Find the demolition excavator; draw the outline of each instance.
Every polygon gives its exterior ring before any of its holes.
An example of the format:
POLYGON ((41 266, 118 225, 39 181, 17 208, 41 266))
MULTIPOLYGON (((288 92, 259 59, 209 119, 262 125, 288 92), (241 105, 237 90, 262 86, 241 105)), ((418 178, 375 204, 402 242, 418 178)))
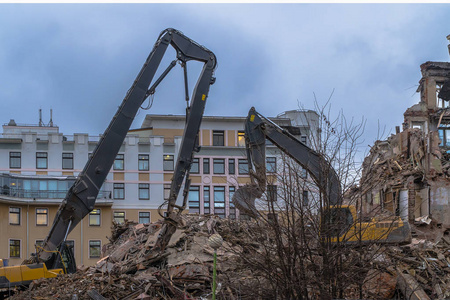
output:
POLYGON ((373 242, 398 244, 409 243, 411 239, 411 232, 408 222, 403 222, 400 217, 382 220, 371 219, 364 222, 358 218, 356 207, 352 205, 344 205, 339 178, 331 164, 320 154, 313 150, 293 136, 287 129, 282 128, 270 120, 261 115, 252 107, 245 122, 245 135, 246 149, 251 183, 241 187, 233 194, 232 203, 242 212, 256 219, 262 212, 256 208, 255 200, 262 197, 266 189, 266 160, 265 156, 266 144, 266 139, 304 168, 310 175, 314 184, 322 194, 326 205, 322 214, 320 235, 322 239, 327 239, 333 243, 341 243, 352 244, 373 242))
POLYGON ((109 125, 102 136, 96 148, 72 187, 68 191, 57 212, 52 226, 42 246, 37 248, 37 252, 20 266, 0 267, 0 290, 14 287, 27 286, 33 279, 55 277, 59 274, 76 272, 76 266, 73 251, 66 243, 67 236, 83 218, 93 210, 99 191, 109 172, 131 125, 139 109, 146 99, 154 94, 157 86, 179 62, 184 70, 184 78, 186 107, 186 123, 172 180, 169 199, 165 203, 167 210, 163 226, 153 251, 153 256, 161 255, 175 229, 181 213, 186 206, 189 187, 189 171, 193 161, 193 153, 199 151, 198 134, 204 111, 210 87, 215 81, 214 73, 217 63, 214 53, 187 37, 178 30, 170 28, 161 32, 152 50, 109 125), (190 100, 187 78, 187 64, 190 60, 204 63, 190 100), (152 84, 153 79, 169 45, 176 49, 176 57, 152 84), (183 204, 177 206, 177 200, 183 181, 185 181, 183 204))

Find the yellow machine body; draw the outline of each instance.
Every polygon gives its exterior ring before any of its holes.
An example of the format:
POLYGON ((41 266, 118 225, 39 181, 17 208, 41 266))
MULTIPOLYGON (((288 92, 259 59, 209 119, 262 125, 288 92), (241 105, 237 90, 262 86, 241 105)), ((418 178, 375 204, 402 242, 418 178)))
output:
POLYGON ((387 219, 379 220, 372 218, 368 221, 360 221, 358 218, 355 206, 349 205, 342 205, 338 206, 331 206, 328 210, 328 214, 332 216, 332 219, 327 227, 330 231, 328 236, 331 236, 331 242, 336 243, 351 243, 349 244, 376 242, 383 243, 394 243, 403 244, 411 242, 411 230, 408 222, 403 222, 400 217, 396 217, 387 219))
POLYGON ((63 269, 56 269, 48 270, 45 264, 39 263, 40 264, 35 264, 4 267, 0 268, 0 288, 10 288, 18 286, 26 286, 30 284, 33 280, 41 278, 52 278, 64 273, 63 269))

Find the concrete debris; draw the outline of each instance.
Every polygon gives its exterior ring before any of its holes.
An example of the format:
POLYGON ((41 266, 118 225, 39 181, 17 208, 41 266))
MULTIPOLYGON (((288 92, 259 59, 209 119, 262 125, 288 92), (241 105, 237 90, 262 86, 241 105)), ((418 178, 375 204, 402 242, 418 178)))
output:
POLYGON ((383 272, 379 270, 375 269, 371 269, 367 274, 364 281, 363 288, 367 293, 367 296, 371 299, 389 299, 393 298, 396 290, 397 280, 396 276, 388 272, 383 272))
POLYGON ((428 226, 431 222, 432 220, 428 215, 426 216, 419 217, 415 219, 415 222, 420 223, 427 224, 428 226))
MULTIPOLYGON (((212 267, 214 250, 207 242, 212 233, 219 233, 224 239, 222 246, 217 249, 218 265, 218 281, 220 288, 217 299, 254 299, 251 294, 246 294, 252 286, 270 286, 266 279, 251 270, 239 254, 251 250, 256 254, 262 251, 263 244, 256 242, 247 229, 256 224, 255 221, 242 222, 222 219, 212 216, 183 215, 184 226, 178 228, 170 241, 169 246, 161 256, 148 258, 148 254, 162 225, 161 220, 151 224, 139 224, 128 222, 114 226, 110 244, 103 246, 103 257, 92 267, 79 267, 77 273, 60 276, 56 278, 34 280, 29 289, 12 297, 12 299, 129 299, 211 299, 212 267)), ((450 297, 450 239, 444 236, 436 243, 419 239, 413 239, 412 243, 404 246, 388 246, 372 245, 373 249, 365 250, 377 252, 372 258, 371 269, 364 272, 363 297, 369 299, 390 299, 397 293, 403 294, 406 299, 434 299, 450 297)), ((360 293, 356 285, 349 285, 344 295, 344 299, 359 299, 360 293)), ((320 299, 316 289, 310 289, 310 299, 320 299)), ((322 260, 318 253, 311 264, 320 264, 322 260)), ((353 252, 358 256, 356 248, 353 252)), ((353 255, 351 251, 346 255, 353 255)))
MULTIPOLYGON (((390 137, 385 141, 376 141, 369 154, 364 160, 360 188, 356 190, 354 194, 362 194, 362 204, 363 214, 369 215, 379 211, 379 207, 389 211, 414 225, 437 225, 443 228, 450 228, 450 215, 448 214, 449 202, 450 165, 448 161, 449 155, 444 148, 439 147, 441 142, 438 132, 426 132, 417 128, 409 128, 390 137)), ((421 112, 423 103, 419 103, 407 111, 409 115, 421 112)))
MULTIPOLYGON (((194 299, 211 294, 213 250, 207 243, 209 232, 215 232, 217 226, 220 222, 215 217, 193 216, 184 216, 183 226, 173 234, 165 252, 155 258, 148 255, 157 238, 162 225, 162 220, 151 224, 138 224, 127 221, 122 224, 114 224, 109 244, 105 245, 102 250, 102 257, 94 267, 80 267, 75 274, 70 274, 47 280, 41 279, 34 281, 28 290, 16 295, 12 299, 113 299, 194 299)), ((218 261, 229 259, 230 254, 218 249, 218 261)))
POLYGON ((428 241, 415 239, 411 244, 400 247, 386 247, 386 254, 389 258, 390 266, 386 270, 397 276, 397 287, 406 299, 442 299, 450 297, 450 249, 449 251, 450 241, 445 236, 435 244, 428 241), (396 266, 395 271, 392 266, 396 266))

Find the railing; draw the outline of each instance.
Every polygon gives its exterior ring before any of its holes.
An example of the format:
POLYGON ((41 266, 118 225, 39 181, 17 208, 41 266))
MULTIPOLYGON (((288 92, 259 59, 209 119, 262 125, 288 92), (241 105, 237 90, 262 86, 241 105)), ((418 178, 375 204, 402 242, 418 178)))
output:
MULTIPOLYGON (((12 188, 7 187, 3 186, 5 187, 0 187, 0 196, 2 195, 12 197, 22 198, 37 199, 64 199, 68 191, 64 190, 31 190, 12 188)), ((100 191, 96 199, 111 199, 112 197, 111 191, 100 191)))
POLYGON ((11 126, 20 127, 52 127, 59 127, 55 124, 51 125, 51 126, 48 124, 41 125, 37 124, 29 124, 19 123, 15 123, 15 125, 11 125, 8 123, 4 123, 3 126, 8 126, 13 127, 11 126))

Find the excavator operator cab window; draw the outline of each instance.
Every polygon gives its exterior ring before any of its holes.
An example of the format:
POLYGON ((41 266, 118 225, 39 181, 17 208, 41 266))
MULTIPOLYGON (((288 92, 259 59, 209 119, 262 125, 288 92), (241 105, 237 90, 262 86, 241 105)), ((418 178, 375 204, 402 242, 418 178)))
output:
POLYGON ((76 272, 76 266, 74 258, 73 243, 70 242, 72 241, 67 241, 61 248, 61 254, 62 260, 67 271, 67 273, 72 273, 76 272))
POLYGON ((353 217, 349 208, 343 207, 345 208, 330 208, 325 211, 324 216, 324 221, 325 228, 324 233, 332 237, 339 237, 346 233, 353 223, 353 217))

